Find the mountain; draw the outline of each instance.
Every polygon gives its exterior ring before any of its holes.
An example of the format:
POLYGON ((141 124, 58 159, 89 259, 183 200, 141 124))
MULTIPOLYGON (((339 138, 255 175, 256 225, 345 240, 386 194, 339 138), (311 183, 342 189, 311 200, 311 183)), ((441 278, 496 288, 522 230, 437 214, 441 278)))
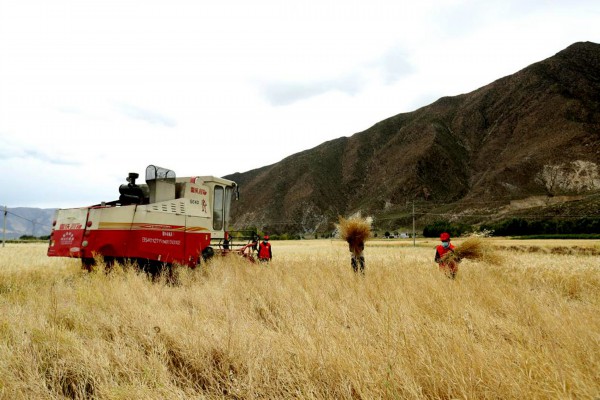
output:
POLYGON ((5 216, 2 208, 2 217, 7 219, 1 221, 3 228, 6 221, 5 239, 15 239, 25 235, 38 237, 45 236, 50 234, 55 209, 47 209, 20 207, 14 208, 7 208, 7 212, 5 216))
POLYGON ((314 148, 290 156, 277 163, 246 172, 225 176, 241 185, 241 199, 233 205, 233 225, 238 228, 252 224, 268 232, 309 232, 330 230, 339 215, 346 216, 356 212, 374 216, 376 226, 381 229, 412 225, 412 206, 416 206, 415 216, 419 227, 438 218, 478 223, 502 218, 511 215, 560 215, 575 206, 583 216, 598 211, 600 186, 600 44, 580 41, 547 59, 533 64, 512 75, 504 77, 470 93, 440 99, 415 111, 396 115, 380 122, 365 131, 326 142, 314 148))

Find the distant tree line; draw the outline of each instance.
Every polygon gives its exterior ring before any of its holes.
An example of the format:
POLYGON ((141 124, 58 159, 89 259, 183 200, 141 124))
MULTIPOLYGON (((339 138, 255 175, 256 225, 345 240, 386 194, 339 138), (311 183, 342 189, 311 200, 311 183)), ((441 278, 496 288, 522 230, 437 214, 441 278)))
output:
POLYGON ((482 229, 493 230, 497 236, 515 236, 526 235, 549 234, 581 234, 600 233, 600 218, 559 219, 535 220, 530 220, 519 218, 513 218, 494 224, 486 224, 482 225, 482 229))
POLYGON ((492 223, 486 223, 476 227, 469 225, 460 223, 445 221, 436 221, 424 227, 423 232, 423 237, 437 237, 443 232, 448 232, 452 236, 456 237, 468 232, 485 230, 493 232, 493 236, 514 236, 537 235, 554 235, 558 234, 562 235, 575 234, 600 234, 600 218, 589 218, 588 217, 575 219, 560 219, 530 220, 522 218, 512 218, 492 223))
MULTIPOLYGON (((51 238, 50 237, 49 235, 40 236, 26 235, 22 235, 17 238, 7 238, 6 241, 9 242, 17 242, 36 241, 47 241, 51 238)), ((2 241, 2 238, 0 238, 0 241, 2 241)))
MULTIPOLYGON (((543 235, 575 235, 600 234, 600 218, 588 217, 573 219, 560 219, 556 218, 542 219, 511 218, 493 222, 475 225, 458 222, 451 222, 447 220, 437 220, 425 226, 422 232, 423 237, 437 238, 443 232, 448 232, 454 238, 472 232, 485 232, 490 233, 494 236, 520 236, 543 235)), ((330 231, 307 233, 297 233, 275 232, 269 233, 269 229, 262 229, 252 226, 243 229, 254 232, 261 238, 265 234, 269 234, 271 240, 290 240, 331 238, 335 236, 335 231, 330 231)), ((385 231, 381 236, 387 238, 399 236, 398 232, 385 231)), ((377 237, 375 230, 372 237, 377 237)), ((413 236, 408 233, 408 237, 413 236)))
POLYGON ((48 235, 41 236, 25 235, 21 235, 19 238, 19 240, 25 240, 23 241, 30 240, 49 240, 50 236, 48 235))

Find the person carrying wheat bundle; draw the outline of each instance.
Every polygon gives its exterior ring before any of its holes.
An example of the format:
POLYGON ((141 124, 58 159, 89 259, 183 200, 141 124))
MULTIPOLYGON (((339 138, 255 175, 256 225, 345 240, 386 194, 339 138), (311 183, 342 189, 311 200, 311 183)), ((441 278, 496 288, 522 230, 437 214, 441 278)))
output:
POLYGON ((454 253, 455 248, 450 242, 450 236, 448 232, 443 232, 440 236, 441 244, 436 247, 435 262, 438 263, 440 271, 444 272, 450 279, 455 279, 456 275, 458 271, 458 263, 460 262, 460 258, 456 257, 449 257, 450 253, 454 253))
POLYGON ((340 217, 339 227, 341 236, 349 243, 349 250, 352 254, 351 259, 351 265, 354 272, 364 274, 365 268, 365 259, 363 254, 365 241, 370 237, 370 224, 365 220, 360 218, 346 219, 340 217))
POLYGON ((446 273, 449 278, 454 279, 458 271, 458 264, 464 259, 469 259, 473 261, 483 262, 495 265, 501 264, 502 260, 495 251, 485 244, 482 238, 474 235, 467 237, 459 246, 455 247, 450 243, 450 235, 445 232, 439 236, 443 244, 436 246, 436 251, 435 260, 438 264, 441 271, 446 273))

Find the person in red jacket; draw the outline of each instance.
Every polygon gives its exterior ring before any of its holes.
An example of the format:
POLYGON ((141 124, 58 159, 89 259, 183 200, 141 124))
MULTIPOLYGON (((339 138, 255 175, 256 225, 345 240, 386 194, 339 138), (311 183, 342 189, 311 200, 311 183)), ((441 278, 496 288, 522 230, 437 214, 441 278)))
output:
POLYGON ((263 262, 270 261, 272 258, 272 254, 271 245, 269 242, 269 236, 265 235, 262 242, 259 244, 258 249, 258 257, 259 261, 263 262))
POLYGON ((445 273, 449 278, 454 279, 456 275, 458 268, 458 262, 453 260, 447 261, 443 260, 443 258, 446 254, 454 251, 454 246, 450 242, 450 236, 448 232, 443 232, 440 236, 441 244, 436 247, 435 262, 437 262, 441 271, 445 273))

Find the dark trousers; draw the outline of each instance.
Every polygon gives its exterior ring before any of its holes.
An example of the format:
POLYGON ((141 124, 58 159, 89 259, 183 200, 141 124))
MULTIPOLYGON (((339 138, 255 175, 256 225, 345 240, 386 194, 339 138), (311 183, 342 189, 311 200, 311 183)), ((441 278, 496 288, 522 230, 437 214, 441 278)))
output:
POLYGON ((358 256, 352 255, 351 262, 352 267, 354 272, 359 272, 359 271, 364 274, 365 264, 365 260, 363 255, 358 256))

